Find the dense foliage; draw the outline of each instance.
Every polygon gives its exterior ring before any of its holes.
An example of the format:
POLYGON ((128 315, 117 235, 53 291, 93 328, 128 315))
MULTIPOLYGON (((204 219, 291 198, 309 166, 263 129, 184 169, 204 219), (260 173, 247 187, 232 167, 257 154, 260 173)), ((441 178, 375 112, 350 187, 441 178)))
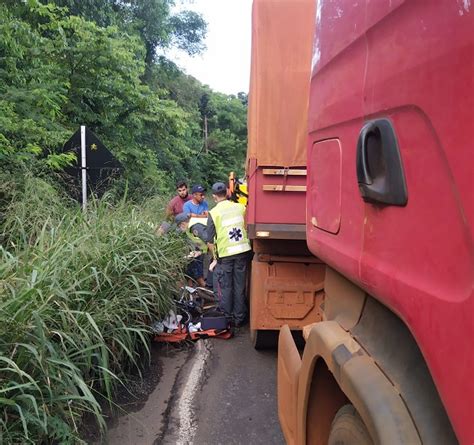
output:
POLYGON ((170 307, 172 295, 183 265, 183 240, 175 236, 159 237, 155 235, 153 222, 156 212, 156 202, 150 201, 139 208, 125 202, 111 206, 106 199, 91 205, 87 213, 83 213, 74 206, 65 206, 66 201, 51 184, 34 177, 25 177, 20 184, 3 176, 2 188, 8 187, 8 194, 11 198, 0 233, 4 243, 0 248, 0 442, 5 443, 40 443, 45 442, 76 443, 80 441, 80 429, 83 413, 90 413, 101 427, 105 426, 99 395, 112 399, 113 391, 131 367, 140 367, 142 352, 148 350, 151 319, 162 317, 170 307))
POLYGON ((229 96, 215 92, 179 70, 175 64, 162 55, 165 48, 174 47, 193 55, 202 50, 207 26, 200 15, 187 11, 173 14, 174 0, 1 0, 0 5, 0 443, 79 443, 82 414, 89 413, 104 427, 100 397, 111 398, 114 389, 131 367, 139 367, 140 357, 149 346, 149 321, 166 313, 176 284, 182 278, 184 242, 176 236, 158 237, 154 232, 166 201, 165 194, 172 190, 175 180, 185 178, 207 184, 225 178, 229 170, 243 171, 246 142, 246 95, 229 96), (93 130, 125 167, 123 176, 100 201, 92 200, 85 214, 64 193, 63 169, 76 159, 72 154, 62 152, 62 145, 81 124, 93 130))
POLYGON ((80 125, 88 125, 124 165, 131 196, 152 195, 158 191, 164 191, 177 179, 185 178, 206 183, 225 178, 230 169, 242 172, 246 143, 246 96, 241 92, 238 97, 215 93, 178 69, 170 60, 156 55, 158 50, 174 45, 192 54, 202 50, 206 26, 201 17, 191 12, 171 13, 172 0, 96 1, 56 0, 55 4, 44 4, 37 0, 24 1, 7 0, 0 3, 0 164, 3 170, 26 164, 48 169, 59 169, 71 161, 71 155, 60 154, 61 146, 80 125))

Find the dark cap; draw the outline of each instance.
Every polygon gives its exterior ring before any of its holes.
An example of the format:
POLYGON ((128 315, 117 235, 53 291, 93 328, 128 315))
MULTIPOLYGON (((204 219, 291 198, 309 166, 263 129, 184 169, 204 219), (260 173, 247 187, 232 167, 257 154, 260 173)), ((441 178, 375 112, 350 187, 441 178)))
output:
POLYGON ((205 188, 203 186, 199 185, 194 185, 191 190, 191 194, 196 193, 203 193, 205 192, 205 188))
POLYGON ((182 222, 186 222, 190 219, 188 213, 184 213, 184 212, 177 215, 176 214, 175 221, 177 225, 181 224, 182 222))
POLYGON ((212 187, 212 192, 216 194, 220 194, 228 192, 227 191, 227 187, 224 183, 220 182, 216 182, 212 187))

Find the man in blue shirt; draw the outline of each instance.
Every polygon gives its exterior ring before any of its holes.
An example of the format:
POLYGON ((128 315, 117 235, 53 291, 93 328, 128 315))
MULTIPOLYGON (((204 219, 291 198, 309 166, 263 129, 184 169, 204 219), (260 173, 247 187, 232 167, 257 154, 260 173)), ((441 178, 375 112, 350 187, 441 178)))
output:
POLYGON ((183 213, 187 213, 189 217, 208 217, 208 205, 205 199, 205 189, 200 185, 194 185, 191 190, 192 200, 186 202, 183 206, 183 213))

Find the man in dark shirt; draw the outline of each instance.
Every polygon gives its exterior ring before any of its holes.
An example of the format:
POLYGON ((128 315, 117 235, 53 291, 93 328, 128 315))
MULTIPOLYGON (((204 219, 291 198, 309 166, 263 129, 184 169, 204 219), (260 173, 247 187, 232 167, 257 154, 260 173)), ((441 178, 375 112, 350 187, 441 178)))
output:
POLYGON ((179 214, 183 212, 183 207, 186 202, 193 198, 188 194, 188 189, 186 181, 179 181, 176 185, 177 192, 177 196, 171 199, 167 206, 166 211, 166 217, 169 219, 173 219, 179 214))

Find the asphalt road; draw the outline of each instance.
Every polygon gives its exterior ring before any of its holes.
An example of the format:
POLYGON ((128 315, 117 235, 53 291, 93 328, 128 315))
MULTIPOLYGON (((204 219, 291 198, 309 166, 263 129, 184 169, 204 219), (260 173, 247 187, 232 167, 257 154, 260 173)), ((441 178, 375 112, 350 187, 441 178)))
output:
POLYGON ((161 375, 158 385, 154 387, 139 406, 114 421, 106 440, 108 444, 132 445, 181 444, 211 445, 228 444, 285 444, 278 421, 276 393, 276 378, 277 356, 276 351, 256 352, 250 343, 248 330, 244 329, 230 340, 215 339, 201 340, 187 348, 154 348, 153 359, 158 361, 161 375))
POLYGON ((213 348, 209 362, 209 377, 200 391, 201 395, 198 399, 197 412, 198 424, 194 444, 284 444, 283 438, 278 421, 276 391, 276 374, 277 356, 276 351, 256 352, 250 343, 248 331, 246 330, 231 340, 227 341, 213 342, 213 348))

